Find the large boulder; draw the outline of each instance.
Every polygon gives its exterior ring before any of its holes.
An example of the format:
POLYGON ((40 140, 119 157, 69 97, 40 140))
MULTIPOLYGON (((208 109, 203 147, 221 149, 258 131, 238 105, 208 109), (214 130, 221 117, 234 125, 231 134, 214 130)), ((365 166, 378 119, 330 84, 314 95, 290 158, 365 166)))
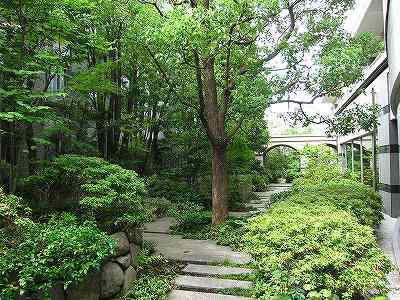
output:
POLYGON ((66 291, 66 300, 100 300, 100 272, 95 273, 91 274, 84 279, 81 283, 75 284, 71 284, 66 291))
POLYGON ((132 286, 137 277, 137 273, 135 269, 131 266, 129 266, 129 268, 125 271, 123 289, 123 294, 126 294, 131 286, 132 286))
POLYGON ((100 299, 106 299, 116 295, 121 291, 124 281, 124 273, 120 266, 116 263, 112 262, 108 262, 103 266, 101 276, 101 288, 100 299))
POLYGON ((131 255, 129 252, 127 255, 118 257, 115 260, 121 267, 124 271, 125 270, 131 265, 132 261, 131 255))
POLYGON ((116 241, 115 257, 123 256, 129 253, 130 249, 129 248, 129 241, 125 233, 123 232, 117 232, 110 236, 114 239, 115 243, 116 241))

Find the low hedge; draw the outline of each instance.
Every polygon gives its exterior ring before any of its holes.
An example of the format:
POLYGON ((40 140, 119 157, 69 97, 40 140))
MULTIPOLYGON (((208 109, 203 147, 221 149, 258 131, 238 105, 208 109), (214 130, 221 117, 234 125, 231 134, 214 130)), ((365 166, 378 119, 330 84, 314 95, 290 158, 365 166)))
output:
POLYGON ((361 224, 375 227, 380 224, 380 223, 383 218, 383 204, 380 196, 370 187, 358 182, 346 179, 343 179, 339 181, 333 181, 316 185, 307 185, 305 186, 295 185, 292 190, 281 195, 282 200, 289 198, 297 203, 312 203, 315 205, 326 203, 333 204, 336 208, 341 209, 355 216, 361 224))
MULTIPOLYGON (((255 259, 259 270, 256 288, 257 298, 262 299, 291 299, 303 299, 307 298, 324 299, 353 299, 374 290, 381 293, 386 292, 386 275, 391 269, 390 263, 378 246, 371 227, 360 224, 356 218, 349 213, 339 209, 331 203, 326 202, 320 203, 313 202, 305 203, 304 194, 291 195, 285 200, 274 205, 267 214, 252 219, 247 226, 248 231, 244 237, 245 248, 255 259)), ((306 201, 314 199, 310 196, 306 201)))

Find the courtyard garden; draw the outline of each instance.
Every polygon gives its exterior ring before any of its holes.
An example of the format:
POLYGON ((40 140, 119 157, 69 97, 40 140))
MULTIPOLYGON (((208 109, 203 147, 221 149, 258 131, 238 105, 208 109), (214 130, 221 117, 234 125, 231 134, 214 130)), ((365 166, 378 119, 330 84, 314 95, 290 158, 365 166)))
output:
MULTIPOLYGON (((269 148, 271 136, 265 111, 270 106, 282 103, 294 103, 300 107, 289 119, 307 128, 315 117, 304 113, 302 104, 313 104, 318 99, 342 97, 343 90, 362 78, 364 69, 383 49, 383 43, 371 32, 352 37, 343 27, 344 17, 354 4, 354 0, 266 0, 161 1, 127 0, 6 0, 0 2, 0 300, 112 300, 248 299, 277 300, 332 300, 385 299, 390 289, 388 278, 394 267, 377 243, 377 233, 384 217, 382 200, 372 186, 369 172, 343 172, 337 150, 324 146, 307 146, 300 151, 278 147, 269 148)), ((324 119, 328 135, 376 128, 378 107, 357 107, 343 117, 324 119)), ((370 165, 370 159, 365 159, 358 167, 370 165)))

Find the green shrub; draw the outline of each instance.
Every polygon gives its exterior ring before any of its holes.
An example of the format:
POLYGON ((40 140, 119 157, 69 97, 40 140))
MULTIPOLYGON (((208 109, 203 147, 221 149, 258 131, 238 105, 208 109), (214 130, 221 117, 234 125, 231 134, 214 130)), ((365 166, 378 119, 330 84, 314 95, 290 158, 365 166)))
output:
POLYGON ((52 217, 47 223, 36 223, 26 218, 17 218, 12 229, 0 232, 2 242, 0 246, 0 299, 15 299, 16 295, 23 293, 34 297, 41 293, 46 291, 57 283, 63 282, 65 287, 71 283, 82 280, 88 273, 99 268, 104 258, 112 254, 116 243, 107 235, 99 230, 94 222, 88 221, 80 223, 75 216, 68 213, 52 217))
POLYGON ((228 189, 229 195, 228 201, 229 209, 236 210, 244 208, 244 204, 248 201, 252 194, 252 175, 231 175, 229 178, 229 185, 228 189))
POLYGON ((100 225, 111 231, 116 231, 115 227, 122 227, 128 225, 134 225, 150 220, 150 214, 145 208, 143 197, 145 193, 145 183, 133 170, 127 170, 96 157, 86 157, 75 155, 64 155, 56 158, 39 171, 36 175, 28 177, 24 182, 24 190, 32 191, 29 196, 39 202, 60 210, 73 209, 83 209, 83 213, 93 215, 100 225), (57 202, 56 208, 52 205, 57 202))
POLYGON ((343 174, 340 165, 339 165, 337 156, 332 148, 324 145, 318 146, 306 146, 301 154, 307 163, 307 165, 301 177, 297 178, 294 182, 294 185, 299 186, 312 185, 335 181, 339 181, 343 179, 343 174))
POLYGON ((31 210, 22 204, 22 199, 13 195, 5 195, 3 191, 0 187, 0 228, 11 226, 19 216, 27 216, 31 214, 31 210))
POLYGON ((257 174, 252 174, 252 181, 253 191, 256 192, 263 192, 267 190, 268 186, 268 178, 265 176, 257 174))
POLYGON ((336 295, 344 299, 351 299, 374 290, 382 293, 386 291, 386 275, 391 269, 390 262, 379 248, 377 244, 371 227, 359 224, 356 218, 330 204, 305 203, 292 197, 285 201, 275 204, 268 213, 262 216, 252 219, 247 226, 248 232, 245 236, 245 248, 255 259, 259 270, 256 288, 259 299, 276 299, 277 295, 287 299, 301 299, 322 293, 336 295))
POLYGON ((189 201, 201 204, 205 203, 204 197, 194 190, 191 185, 186 182, 176 178, 163 177, 155 176, 148 179, 148 187, 149 193, 151 197, 163 197, 173 203, 187 202, 189 201))
POLYGON ((190 211, 183 213, 179 216, 176 217, 177 221, 180 228, 184 228, 185 229, 199 227, 204 225, 208 225, 212 223, 212 213, 209 211, 190 211))
POLYGON ((147 196, 144 201, 146 209, 149 211, 154 215, 159 217, 166 216, 171 206, 172 205, 170 201, 163 197, 159 198, 159 197, 148 198, 147 196))
POLYGON ((318 205, 326 203, 331 204, 338 208, 348 212, 355 216, 361 224, 375 227, 380 224, 380 223, 383 218, 383 204, 380 196, 371 188, 361 183, 346 179, 342 179, 339 181, 334 181, 316 185, 299 186, 297 185, 288 193, 285 195, 297 195, 294 197, 290 197, 291 200, 297 203, 311 204, 318 205))

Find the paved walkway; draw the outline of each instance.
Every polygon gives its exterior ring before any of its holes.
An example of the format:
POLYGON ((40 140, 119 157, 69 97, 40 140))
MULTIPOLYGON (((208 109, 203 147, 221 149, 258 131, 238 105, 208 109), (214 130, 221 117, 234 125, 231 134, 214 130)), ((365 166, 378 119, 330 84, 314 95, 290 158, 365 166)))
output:
MULTIPOLYGON (((394 256, 393 247, 393 238, 396 221, 398 220, 387 215, 384 215, 384 219, 378 229, 377 234, 378 242, 381 248, 388 257, 392 261, 393 265, 396 265, 394 256)), ((390 290, 388 295, 390 300, 400 300, 400 274, 398 269, 396 269, 391 273, 390 273, 388 277, 389 283, 389 288, 390 290)))
MULTIPOLYGON (((231 291, 236 289, 243 290, 249 289, 253 287, 253 282, 245 280, 239 280, 227 279, 227 277, 231 278, 236 275, 242 277, 251 274, 255 271, 244 266, 252 261, 249 254, 234 251, 229 247, 217 245, 216 241, 208 240, 196 240, 184 239, 177 235, 170 234, 170 227, 177 223, 173 218, 162 218, 145 225, 144 239, 155 244, 156 252, 165 256, 171 260, 186 264, 182 270, 182 274, 178 275, 174 284, 174 289, 169 296, 169 300, 249 300, 250 298, 221 294, 227 289, 231 291), (233 263, 236 267, 230 267, 233 263), (245 267, 238 267, 241 265, 245 267)), ((258 200, 252 201, 249 205, 253 210, 249 212, 230 214, 239 217, 248 217, 258 213, 264 212, 270 205, 270 196, 274 193, 288 189, 290 185, 272 185, 269 191, 264 193, 258 193, 258 200)))

